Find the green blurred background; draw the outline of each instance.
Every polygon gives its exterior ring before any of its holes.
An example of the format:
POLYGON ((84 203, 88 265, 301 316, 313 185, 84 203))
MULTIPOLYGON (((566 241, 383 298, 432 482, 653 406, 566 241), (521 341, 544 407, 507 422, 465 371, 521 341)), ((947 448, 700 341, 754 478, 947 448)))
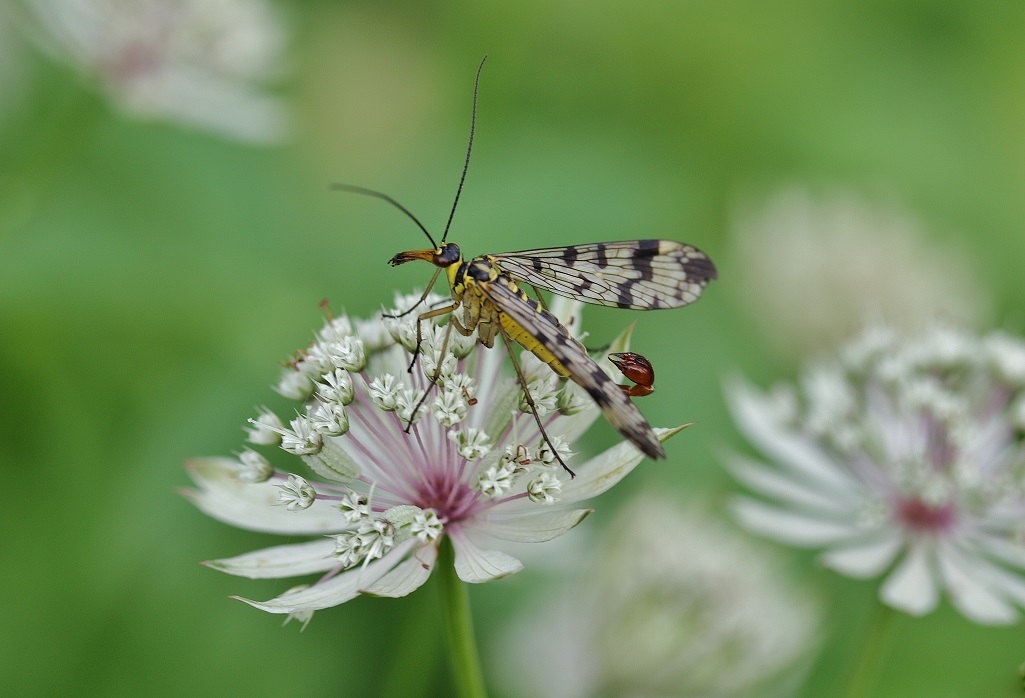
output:
MULTIPOLYGON (((433 583, 401 601, 362 599, 318 614, 305 632, 227 598, 230 593, 267 599, 289 584, 236 579, 198 566, 200 560, 237 554, 277 540, 231 529, 200 514, 174 492, 188 481, 180 465, 189 456, 230 454, 242 445, 241 425, 258 404, 279 405, 271 391, 279 361, 304 344, 321 321, 321 298, 356 315, 372 314, 398 290, 427 282, 427 267, 388 268, 392 253, 425 245, 413 224, 380 202, 329 192, 329 182, 348 181, 391 193, 437 232, 444 227, 465 152, 474 69, 486 52, 473 160, 451 235, 468 254, 632 237, 665 236, 692 242, 718 261, 721 277, 697 306, 665 315, 589 309, 584 317, 593 337, 605 340, 636 319, 635 343, 658 367, 661 390, 642 404, 653 424, 698 422, 670 444, 668 463, 646 463, 603 499, 585 525, 596 535, 623 499, 647 486, 720 500, 732 487, 716 455, 739 440, 722 403, 721 378, 740 371, 761 384, 792 375, 801 357, 768 352, 731 285, 729 222, 738 197, 784 184, 887 191, 926 222, 938 242, 961 244, 994 300, 997 323, 1022 327, 1025 199, 1025 4, 924 0, 841 2, 527 2, 509 4, 300 2, 278 5, 289 35, 288 64, 275 90, 294 112, 293 137, 277 147, 254 147, 170 123, 140 121, 122 113, 77 73, 41 55, 12 28, 4 34, 22 77, 7 82, 0 121, 0 461, 12 490, 2 506, 0 684, 7 695, 447 695, 450 688, 433 583)), ((880 680, 879 696, 1013 696, 1021 693, 1017 667, 1025 658, 1021 629, 976 627, 945 606, 922 620, 899 615, 880 680)), ((831 695, 863 633, 878 587, 820 570, 809 555, 795 555, 795 575, 818 592, 828 610, 823 648, 802 696, 831 695)), ((529 569, 518 576, 471 590, 481 641, 492 648, 505 621, 546 593, 546 575, 529 569)), ((603 423, 580 445, 592 453, 614 441, 614 432, 603 423)))

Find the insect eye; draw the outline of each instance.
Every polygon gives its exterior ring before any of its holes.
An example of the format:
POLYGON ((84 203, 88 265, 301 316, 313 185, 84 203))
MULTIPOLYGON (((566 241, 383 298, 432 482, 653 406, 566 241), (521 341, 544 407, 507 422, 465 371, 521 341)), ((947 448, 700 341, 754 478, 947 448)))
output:
POLYGON ((440 266, 447 266, 460 260, 461 255, 458 246, 453 243, 447 243, 438 249, 435 254, 434 264, 440 266))

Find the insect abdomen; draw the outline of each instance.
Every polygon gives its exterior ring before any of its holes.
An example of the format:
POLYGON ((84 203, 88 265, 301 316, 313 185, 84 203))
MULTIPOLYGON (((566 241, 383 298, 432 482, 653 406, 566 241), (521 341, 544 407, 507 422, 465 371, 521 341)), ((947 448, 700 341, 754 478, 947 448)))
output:
MULTIPOLYGON (((550 367, 558 375, 564 378, 570 376, 570 372, 543 343, 505 313, 500 313, 499 317, 503 328, 509 337, 550 367)), ((529 297, 510 280, 500 275, 492 282, 505 284, 511 287, 517 294, 522 302, 543 317, 543 321, 558 328, 568 341, 577 342, 554 315, 547 310, 541 307, 537 301, 529 297)))
MULTIPOLYGON (((509 337, 515 341, 525 349, 533 354, 540 360, 551 367, 554 372, 561 377, 570 377, 570 372, 542 343, 505 314, 501 314, 500 319, 503 327, 509 337)), ((576 341, 570 337, 569 341, 576 341)))

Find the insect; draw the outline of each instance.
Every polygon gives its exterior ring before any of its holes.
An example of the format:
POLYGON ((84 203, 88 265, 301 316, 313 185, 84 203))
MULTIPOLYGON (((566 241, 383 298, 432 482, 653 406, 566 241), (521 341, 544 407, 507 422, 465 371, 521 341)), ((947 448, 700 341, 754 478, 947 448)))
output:
MULTIPOLYGON (((421 322, 448 314, 449 324, 442 350, 443 354, 452 328, 467 337, 476 330, 479 342, 491 349, 497 336, 501 335, 543 440, 552 445, 535 407, 512 345, 517 343, 550 367, 559 376, 574 381, 592 397, 613 427, 651 458, 665 458, 665 451, 651 427, 623 389, 608 376, 544 304, 526 294, 520 284, 598 305, 646 310, 676 307, 694 302, 717 273, 713 262, 697 248, 679 242, 651 239, 596 243, 482 255, 465 261, 457 244, 446 241, 467 172, 474 138, 479 80, 486 56, 478 68, 475 82, 469 144, 455 199, 440 244, 408 209, 386 194, 354 185, 336 184, 332 188, 382 199, 399 209, 418 225, 433 246, 429 249, 404 251, 392 257, 389 263, 394 267, 413 261, 427 261, 437 268, 419 302, 399 316, 419 307, 443 271, 449 284, 453 303, 424 312, 418 317, 416 350, 409 370, 414 367, 422 343, 421 322), (462 320, 456 314, 462 308, 462 320)), ((555 453, 562 467, 571 475, 575 475, 555 453)), ((426 393, 413 413, 424 403, 426 393)))
POLYGON ((620 385, 620 387, 628 397, 639 397, 649 395, 654 392, 654 370, 649 360, 642 355, 632 352, 623 352, 608 355, 609 360, 630 380, 636 384, 634 386, 620 385))

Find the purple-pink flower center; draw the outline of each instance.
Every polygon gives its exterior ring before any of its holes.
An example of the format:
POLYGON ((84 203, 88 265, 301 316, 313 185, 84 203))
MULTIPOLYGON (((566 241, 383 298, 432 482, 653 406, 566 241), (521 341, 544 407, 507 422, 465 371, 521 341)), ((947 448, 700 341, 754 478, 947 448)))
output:
POLYGON ((455 523, 466 518, 476 510, 479 499, 479 492, 462 481, 450 476, 439 474, 419 488, 418 495, 413 503, 423 509, 433 509, 439 518, 446 523, 455 523))
POLYGON ((941 532, 947 529, 953 524, 955 516, 954 505, 948 504, 939 506, 927 504, 920 499, 914 498, 900 501, 897 506, 897 517, 902 524, 909 528, 917 531, 934 533, 941 532))

